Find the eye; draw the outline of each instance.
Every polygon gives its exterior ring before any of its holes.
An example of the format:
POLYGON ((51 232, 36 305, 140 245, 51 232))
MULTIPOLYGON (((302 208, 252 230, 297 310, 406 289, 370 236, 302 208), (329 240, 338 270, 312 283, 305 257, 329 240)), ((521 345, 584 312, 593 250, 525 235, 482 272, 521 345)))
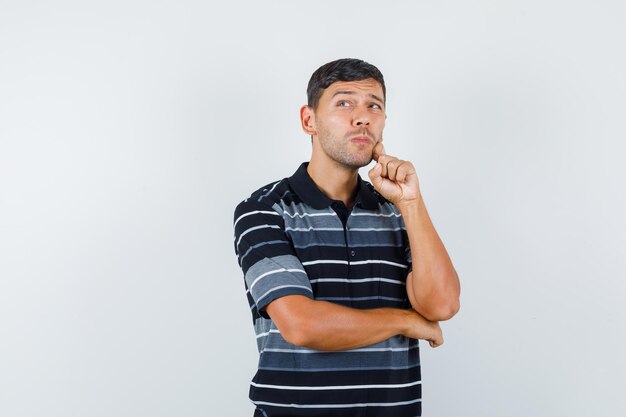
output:
POLYGON ((381 106, 378 104, 374 103, 370 105, 370 108, 379 109, 381 109, 381 106))
POLYGON ((340 107, 346 107, 350 106, 350 103, 347 101, 341 100, 343 101, 340 101, 336 104, 340 107))

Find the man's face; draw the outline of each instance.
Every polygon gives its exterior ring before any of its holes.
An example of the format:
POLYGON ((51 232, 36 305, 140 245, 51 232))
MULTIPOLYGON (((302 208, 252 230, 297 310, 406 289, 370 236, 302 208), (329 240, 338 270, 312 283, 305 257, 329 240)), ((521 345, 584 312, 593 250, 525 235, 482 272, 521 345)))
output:
POLYGON ((340 81, 332 84, 324 91, 314 112, 314 126, 318 143, 314 143, 313 151, 318 153, 320 157, 329 158, 346 167, 356 169, 366 165, 372 160, 372 151, 376 143, 382 140, 382 134, 385 124, 385 115, 382 86, 372 78, 367 80, 344 82, 340 81))

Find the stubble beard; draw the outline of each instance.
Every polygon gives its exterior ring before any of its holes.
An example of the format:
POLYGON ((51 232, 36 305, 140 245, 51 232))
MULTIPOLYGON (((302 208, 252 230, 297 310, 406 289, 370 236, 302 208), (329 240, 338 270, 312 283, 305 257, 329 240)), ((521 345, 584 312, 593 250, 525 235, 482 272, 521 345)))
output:
MULTIPOLYGON (((318 139, 322 148, 326 155, 340 165, 350 169, 358 169, 369 164, 372 160, 371 148, 368 152, 363 150, 353 151, 349 149, 352 146, 358 147, 349 141, 349 137, 353 136, 357 133, 353 132, 348 134, 344 137, 339 136, 327 129, 322 125, 318 123, 318 139)), ((366 132, 371 139, 373 136, 370 131, 362 130, 366 132)), ((374 144, 383 139, 382 138, 374 138, 374 144)))

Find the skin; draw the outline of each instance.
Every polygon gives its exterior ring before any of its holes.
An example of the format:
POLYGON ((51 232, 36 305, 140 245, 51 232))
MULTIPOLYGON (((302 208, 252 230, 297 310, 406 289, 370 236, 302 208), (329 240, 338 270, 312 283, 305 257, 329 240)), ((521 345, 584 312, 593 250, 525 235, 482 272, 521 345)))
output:
POLYGON ((412 253, 420 256, 413 256, 413 271, 407 275, 407 292, 413 310, 386 308, 358 310, 327 302, 314 300, 298 295, 285 296, 271 302, 266 310, 286 340, 293 344, 320 350, 342 350, 359 348, 383 341, 395 335, 427 340, 433 348, 443 344, 443 336, 438 321, 450 319, 458 310, 460 290, 459 280, 449 257, 429 217, 420 192, 418 178, 412 163, 386 154, 382 141, 382 135, 386 119, 384 98, 381 85, 372 79, 358 81, 333 83, 323 92, 316 109, 305 105, 299 110, 303 131, 313 138, 311 159, 308 168, 308 173, 321 191, 332 199, 343 201, 347 207, 352 207, 357 184, 358 168, 367 165, 373 158, 377 163, 368 173, 374 188, 397 207, 403 216, 412 253))

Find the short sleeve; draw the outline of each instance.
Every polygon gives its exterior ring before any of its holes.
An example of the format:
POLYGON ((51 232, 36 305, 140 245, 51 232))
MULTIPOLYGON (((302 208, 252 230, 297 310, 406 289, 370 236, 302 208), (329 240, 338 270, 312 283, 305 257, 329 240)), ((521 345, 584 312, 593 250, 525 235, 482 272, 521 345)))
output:
POLYGON ((269 318, 264 308, 273 300, 288 295, 303 295, 313 299, 313 293, 309 279, 302 264, 296 255, 292 246, 284 230, 284 222, 281 214, 274 208, 260 202, 250 199, 239 204, 235 210, 234 221, 234 245, 239 264, 243 271, 246 290, 254 315, 255 311, 263 317, 269 318))

